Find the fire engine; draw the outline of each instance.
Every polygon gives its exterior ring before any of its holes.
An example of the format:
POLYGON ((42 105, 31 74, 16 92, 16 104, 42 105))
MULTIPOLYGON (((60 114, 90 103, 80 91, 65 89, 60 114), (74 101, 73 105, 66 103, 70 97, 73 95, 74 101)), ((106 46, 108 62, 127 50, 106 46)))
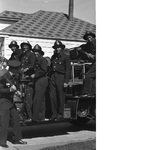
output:
MULTIPOLYGON (((63 122, 65 121, 69 122, 74 125, 83 125, 87 123, 88 121, 92 120, 96 120, 96 98, 95 96, 91 96, 85 97, 81 95, 82 88, 83 86, 83 82, 85 78, 85 74, 88 70, 90 67, 91 63, 80 60, 72 60, 71 63, 71 74, 68 86, 68 88, 66 88, 66 96, 64 112, 63 118, 63 122)), ((27 92, 28 88, 32 82, 29 78, 22 78, 18 81, 19 87, 19 91, 21 92, 21 96, 18 97, 16 94, 14 97, 14 103, 16 104, 19 114, 21 109, 23 105, 28 105, 26 102, 26 96, 30 96, 26 94, 26 90, 27 92)), ((47 118, 50 118, 50 107, 49 94, 49 90, 48 88, 45 95, 46 105, 46 112, 45 110, 46 115, 44 116, 46 116, 45 120, 35 123, 29 120, 26 120, 27 116, 26 117, 26 112, 21 116, 19 117, 22 117, 20 121, 21 121, 21 125, 25 125, 27 126, 31 125, 48 124, 53 122, 55 121, 51 121, 47 118)), ((59 122, 61 121, 56 121, 59 122)))

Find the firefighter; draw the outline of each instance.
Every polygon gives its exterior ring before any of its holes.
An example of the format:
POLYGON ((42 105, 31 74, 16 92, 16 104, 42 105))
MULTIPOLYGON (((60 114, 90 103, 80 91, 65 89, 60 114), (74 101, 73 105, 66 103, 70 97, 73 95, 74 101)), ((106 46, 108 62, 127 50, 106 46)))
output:
POLYGON ((16 41, 12 40, 14 41, 11 41, 10 45, 9 43, 9 47, 12 51, 11 58, 10 56, 9 60, 19 60, 20 62, 20 57, 22 53, 21 49, 19 49, 19 46, 16 41))
POLYGON ((14 76, 17 72, 16 68, 20 66, 20 62, 18 61, 13 60, 8 62, 9 70, 2 75, 2 73, 1 72, 0 83, 0 104, 1 122, 0 140, 0 146, 3 147, 7 148, 8 147, 7 142, 7 138, 9 123, 9 122, 11 118, 13 129, 14 135, 14 139, 13 143, 16 144, 27 144, 27 142, 23 141, 22 140, 22 136, 20 124, 19 116, 15 105, 13 101, 13 96, 16 91, 16 87, 17 86, 13 85, 13 74, 14 76))
POLYGON ((26 77, 27 74, 28 75, 34 74, 33 73, 35 62, 35 56, 32 52, 32 48, 31 44, 27 41, 27 42, 20 43, 22 44, 20 45, 23 52, 21 56, 21 63, 22 71, 26 77))
POLYGON ((48 80, 46 75, 47 73, 47 60, 43 57, 44 53, 42 50, 42 48, 37 44, 36 44, 33 49, 33 51, 36 57, 36 64, 34 68, 35 72, 35 73, 31 75, 31 78, 33 78, 35 83, 34 82, 35 86, 34 91, 35 92, 33 102, 33 112, 32 121, 34 122, 43 121, 45 118, 45 95, 46 89, 48 85, 48 80))
POLYGON ((52 57, 51 56, 50 74, 50 94, 51 108, 52 114, 50 120, 59 121, 63 119, 64 105, 65 103, 66 89, 68 85, 68 81, 69 81, 71 67, 70 56, 68 55, 64 52, 65 46, 61 41, 57 40, 56 40, 52 48, 54 49, 54 53, 52 57))
POLYGON ((79 53, 78 52, 79 56, 77 57, 79 57, 83 60, 86 60, 94 62, 95 61, 96 53, 96 41, 95 36, 96 38, 95 34, 90 31, 86 31, 83 37, 84 40, 86 40, 86 44, 84 44, 80 45, 77 49, 79 53))
MULTIPOLYGON (((35 56, 33 52, 32 53, 32 48, 31 44, 27 41, 27 42, 20 43, 22 44, 20 45, 23 52, 21 56, 21 60, 20 58, 21 64, 21 79, 26 79, 30 77, 30 75, 34 73, 35 60, 35 56)), ((26 86, 26 92, 25 94, 24 103, 22 107, 20 112, 20 116, 22 116, 22 120, 25 121, 26 119, 31 120, 32 116, 32 110, 31 112, 32 106, 33 100, 32 102, 33 94, 33 89, 31 81, 30 84, 32 86, 26 86)))
POLYGON ((83 37, 83 39, 87 41, 87 43, 86 44, 82 44, 82 45, 78 47, 78 51, 80 56, 78 56, 85 60, 91 61, 92 63, 92 65, 91 65, 89 70, 88 71, 85 75, 85 79, 83 83, 83 87, 82 96, 95 96, 96 92, 96 38, 95 40, 96 35, 93 33, 89 31, 86 31, 86 32, 83 37))

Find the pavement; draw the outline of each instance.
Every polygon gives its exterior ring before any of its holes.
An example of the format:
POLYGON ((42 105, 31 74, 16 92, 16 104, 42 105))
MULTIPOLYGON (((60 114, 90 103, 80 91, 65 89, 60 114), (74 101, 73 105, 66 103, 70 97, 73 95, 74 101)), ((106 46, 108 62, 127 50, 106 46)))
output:
POLYGON ((91 140, 96 138, 96 133, 92 131, 81 131, 74 133, 75 132, 70 132, 66 135, 62 135, 49 137, 43 137, 27 139, 23 139, 25 142, 26 140, 28 144, 26 145, 15 144, 15 145, 8 141, 7 143, 9 146, 9 148, 1 148, 0 146, 0 150, 6 149, 9 150, 37 150, 48 147, 55 146, 64 145, 69 143, 73 143, 81 141, 91 140))
POLYGON ((91 126, 93 129, 94 125, 92 124, 90 124, 86 126, 83 128, 80 127, 79 129, 75 128, 69 124, 65 123, 63 123, 61 124, 45 125, 37 127, 30 127, 27 129, 23 129, 23 134, 25 135, 25 133, 30 136, 25 136, 26 137, 22 139, 25 141, 27 141, 27 143, 26 145, 16 144, 15 145, 8 141, 7 142, 8 146, 9 144, 9 148, 4 148, 0 147, 0 150, 39 150, 43 148, 55 146, 64 145, 69 143, 73 143, 90 140, 95 139, 96 139, 96 131, 92 129, 91 131, 91 126), (31 136, 35 134, 36 132, 37 134, 37 136, 31 136), (46 133, 48 133, 48 136, 45 136, 46 133), (43 136, 41 133, 44 133, 43 136), (37 133, 39 132, 40 130, 40 133, 37 133))

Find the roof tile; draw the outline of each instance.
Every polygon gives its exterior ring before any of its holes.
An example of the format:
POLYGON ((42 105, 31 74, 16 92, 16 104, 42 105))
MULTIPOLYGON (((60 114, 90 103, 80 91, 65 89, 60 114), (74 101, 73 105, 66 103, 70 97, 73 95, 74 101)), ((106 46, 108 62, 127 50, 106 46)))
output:
POLYGON ((23 36, 29 36, 34 37, 34 36, 38 37, 49 38, 54 38, 74 40, 83 40, 82 38, 86 30, 87 31, 88 30, 94 33, 96 32, 96 25, 90 23, 82 20, 80 19, 74 18, 73 21, 69 21, 67 15, 62 13, 45 11, 39 11, 30 15, 28 14, 19 13, 6 11, 2 13, 1 12, 0 17, 4 16, 3 17, 7 15, 7 17, 13 17, 20 18, 19 21, 9 26, 2 30, 1 29, 1 33, 10 34, 20 35, 21 34, 23 36))

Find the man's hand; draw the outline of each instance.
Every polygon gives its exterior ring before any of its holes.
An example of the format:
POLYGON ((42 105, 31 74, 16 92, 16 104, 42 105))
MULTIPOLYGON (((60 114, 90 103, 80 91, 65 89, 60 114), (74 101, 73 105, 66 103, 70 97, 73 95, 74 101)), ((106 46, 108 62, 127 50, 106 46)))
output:
POLYGON ((83 49, 80 47, 75 48, 79 51, 83 49))
POLYGON ((23 70, 25 72, 30 69, 28 68, 26 68, 23 70))
POLYGON ((21 68, 20 70, 21 72, 25 72, 30 69, 28 68, 21 68))
POLYGON ((32 73, 31 78, 35 78, 35 74, 33 74, 32 73))
POLYGON ((86 52, 87 57, 91 59, 94 59, 95 56, 91 54, 86 52))
POLYGON ((20 91, 16 91, 15 94, 19 96, 21 96, 21 92, 20 91))
POLYGON ((13 84, 10 88, 10 92, 16 91, 16 86, 14 85, 13 84))
POLYGON ((95 56, 91 54, 89 54, 89 58, 94 59, 95 56))
POLYGON ((64 83, 64 88, 68 87, 68 84, 66 83, 64 83))

